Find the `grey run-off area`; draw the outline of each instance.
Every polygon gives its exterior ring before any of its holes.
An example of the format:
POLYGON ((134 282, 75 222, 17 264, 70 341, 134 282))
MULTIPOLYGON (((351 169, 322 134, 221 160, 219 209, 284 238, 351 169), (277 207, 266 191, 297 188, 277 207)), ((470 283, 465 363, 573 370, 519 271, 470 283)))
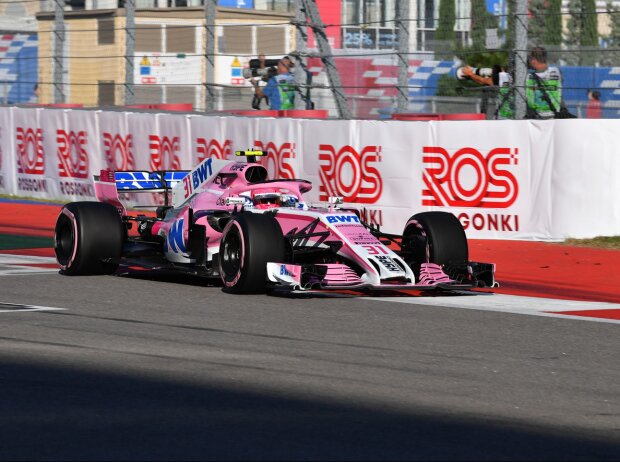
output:
POLYGON ((620 381, 618 324, 613 324, 371 300, 363 298, 289 298, 274 296, 233 296, 200 281, 165 276, 69 278, 54 274, 0 277, 0 302, 62 308, 67 310, 1 313, 0 423, 1 459, 160 459, 256 459, 559 460, 619 459, 620 455, 620 381))

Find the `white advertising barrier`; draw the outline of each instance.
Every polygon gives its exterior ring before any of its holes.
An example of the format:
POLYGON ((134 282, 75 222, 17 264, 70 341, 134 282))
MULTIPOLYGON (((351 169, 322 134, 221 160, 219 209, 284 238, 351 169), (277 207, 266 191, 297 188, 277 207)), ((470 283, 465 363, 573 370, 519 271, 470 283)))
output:
POLYGON ((12 194, 15 189, 15 176, 16 170, 14 166, 15 164, 13 136, 13 119, 10 110, 0 111, 0 193, 5 195, 12 194))
MULTIPOLYGON (((520 238, 524 236, 543 239, 550 238, 549 225, 544 218, 550 216, 550 197, 547 185, 549 173, 544 164, 538 163, 544 157, 535 155, 531 150, 530 121, 478 121, 464 123, 460 122, 436 123, 429 124, 430 134, 413 154, 419 159, 411 187, 417 193, 409 204, 410 207, 431 210, 450 210, 460 219, 468 235, 483 238, 520 238)), ((547 144, 548 131, 541 130, 537 137, 541 144, 547 144)))
POLYGON ((554 126, 554 147, 549 153, 540 153, 541 156, 548 155, 552 157, 551 186, 553 205, 550 218, 550 234, 555 237, 567 237, 585 238, 600 235, 620 235, 620 148, 618 144, 618 134, 620 130, 620 121, 612 120, 564 120, 554 126))
POLYGON ((386 124, 376 121, 334 121, 327 124, 319 120, 306 120, 302 122, 303 144, 301 148, 303 164, 302 177, 313 181, 313 190, 308 194, 312 201, 326 203, 330 196, 342 196, 346 202, 360 209, 366 221, 390 232, 401 232, 407 218, 413 213, 407 204, 413 201, 416 191, 412 187, 412 178, 419 170, 415 144, 427 137, 428 127, 424 124, 408 124, 405 130, 386 130, 386 124))
MULTIPOLYGON (((57 183, 58 175, 58 162, 56 152, 55 130, 51 129, 44 136, 44 129, 42 123, 43 110, 37 109, 7 108, 6 111, 10 111, 13 121, 10 135, 13 139, 14 151, 14 160, 13 165, 15 181, 12 193, 16 195, 46 199, 61 199, 57 183), (46 138, 51 140, 47 149, 44 142, 46 138)), ((58 117, 64 117, 63 111, 56 111, 58 117)))
POLYGON ((600 235, 620 235, 620 161, 613 136, 620 128, 620 121, 610 120, 409 122, 403 121, 348 121, 198 116, 19 108, 0 108, 0 182, 0 193, 68 201, 92 199, 91 177, 101 168, 153 170, 164 168, 190 169, 205 157, 232 158, 235 150, 259 147, 269 152, 264 162, 273 177, 301 177, 314 182, 308 199, 313 202, 326 202, 329 196, 344 196, 346 201, 361 209, 367 221, 389 232, 400 233, 407 217, 425 210, 448 210, 460 218, 470 238, 539 239, 585 238, 600 235))
POLYGON ((129 131, 128 122, 128 118, 125 113, 107 112, 98 112, 96 116, 99 134, 98 141, 100 152, 103 153, 103 159, 105 168, 116 170, 135 170, 137 154, 134 143, 134 135, 129 131))
POLYGON ((150 134, 150 141, 151 170, 175 170, 186 169, 190 170, 195 166, 191 152, 191 138, 188 117, 184 115, 162 114, 157 114, 157 134, 150 134))
POLYGON ((302 137, 300 129, 301 125, 300 121, 288 118, 272 119, 256 119, 257 125, 252 141, 242 149, 254 148, 262 150, 266 153, 266 157, 261 158, 261 163, 267 168, 270 178, 293 179, 302 177, 301 172, 301 164, 299 160, 302 156, 298 149, 301 144, 302 137))
POLYGON ((279 178, 290 179, 299 177, 300 167, 300 155, 297 151, 301 138, 300 121, 292 119, 229 117, 199 117, 193 116, 190 120, 194 149, 198 156, 197 161, 202 160, 207 155, 219 159, 235 159, 235 151, 251 149, 261 149, 267 154, 259 160, 267 169, 271 178, 279 178))
MULTIPOLYGON (((161 149, 161 141, 158 131, 156 114, 152 113, 114 113, 121 117, 126 117, 128 134, 132 135, 132 142, 134 150, 135 162, 135 168, 138 170, 143 170, 147 171, 156 170, 162 160, 161 149)), ((164 163, 168 162, 164 159, 164 163)))
POLYGON ((220 117, 213 117, 189 116, 189 129, 191 136, 191 142, 190 147, 191 151, 192 167, 196 166, 206 158, 221 159, 232 159, 234 152, 233 139, 227 132, 227 120, 230 118, 220 117))
MULTIPOLYGON (((427 123, 364 121, 342 121, 326 124, 319 121, 304 121, 304 168, 303 173, 317 186, 312 197, 325 202, 330 195, 344 196, 345 201, 360 207, 367 222, 376 225, 389 232, 400 233, 406 221, 412 214, 427 210, 448 210, 459 216, 469 235, 481 238, 519 238, 523 237, 550 238, 548 228, 531 228, 530 223, 537 218, 531 215, 532 192, 533 188, 530 145, 527 135, 528 122, 519 122, 520 129, 501 130, 509 127, 496 121, 468 123, 459 122, 443 123, 427 123)), ((548 207, 542 216, 550 216, 548 207)), ((542 188, 541 194, 549 189, 542 188)))

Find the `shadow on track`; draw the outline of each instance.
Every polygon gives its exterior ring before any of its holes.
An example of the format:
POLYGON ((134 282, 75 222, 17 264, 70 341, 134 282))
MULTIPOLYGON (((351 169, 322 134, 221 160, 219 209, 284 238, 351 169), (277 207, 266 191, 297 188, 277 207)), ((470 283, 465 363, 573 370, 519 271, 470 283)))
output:
POLYGON ((187 460, 191 459, 210 460, 345 460, 572 460, 617 459, 620 452, 620 442, 614 444, 588 439, 585 435, 563 434, 559 430, 539 427, 519 428, 488 420, 422 413, 397 413, 362 406, 220 388, 215 386, 185 383, 37 364, 24 364, 10 360, 2 362, 0 373, 2 399, 0 403, 0 458, 4 460, 187 460))

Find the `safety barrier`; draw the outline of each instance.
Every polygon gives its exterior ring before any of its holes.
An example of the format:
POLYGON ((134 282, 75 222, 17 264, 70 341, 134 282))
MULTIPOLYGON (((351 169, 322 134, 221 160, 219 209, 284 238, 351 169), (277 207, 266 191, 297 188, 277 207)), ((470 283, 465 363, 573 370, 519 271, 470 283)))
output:
POLYGON ((189 112, 193 111, 193 105, 190 103, 161 103, 157 104, 140 104, 124 106, 127 108, 134 109, 148 109, 157 110, 172 111, 189 112))
POLYGON ((460 113, 446 114, 424 113, 392 113, 392 119, 397 120, 422 121, 439 120, 486 120, 486 115, 479 113, 460 113))
POLYGON ((83 104, 75 103, 51 103, 49 104, 37 104, 36 106, 53 108, 72 109, 76 109, 83 108, 83 104))
POLYGON ((230 110, 225 112, 229 114, 246 116, 269 117, 281 117, 304 118, 312 118, 327 119, 329 114, 328 110, 230 110))
POLYGON ((372 120, 332 120, 284 117, 239 117, 129 111, 125 112, 45 108, 2 107, 0 113, 0 194, 14 195, 65 201, 94 199, 92 176, 104 168, 119 170, 140 170, 189 169, 206 157, 234 159, 234 151, 253 147, 267 152, 262 160, 272 178, 306 178, 314 183, 307 200, 324 203, 332 196, 342 196, 348 203, 360 208, 365 220, 390 232, 402 232, 401 225, 413 214, 425 210, 449 210, 464 224, 469 238, 538 239, 586 238, 601 235, 620 235, 620 167, 615 140, 620 127, 620 120, 554 120, 502 121, 465 120, 458 123, 443 120, 417 124, 372 120))

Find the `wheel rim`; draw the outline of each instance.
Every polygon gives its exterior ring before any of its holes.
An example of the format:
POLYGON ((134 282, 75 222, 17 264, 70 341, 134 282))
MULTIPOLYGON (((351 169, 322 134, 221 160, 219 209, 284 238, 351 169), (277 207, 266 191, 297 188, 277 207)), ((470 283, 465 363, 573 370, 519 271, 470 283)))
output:
POLYGON ((65 267, 68 264, 73 254, 75 238, 73 225, 69 219, 63 214, 59 219, 56 229, 55 236, 55 251, 58 262, 65 267))
POLYGON ((224 275, 227 280, 233 279, 240 272, 242 265, 242 246, 240 234, 236 227, 233 226, 229 231, 226 236, 221 257, 221 264, 224 275))

